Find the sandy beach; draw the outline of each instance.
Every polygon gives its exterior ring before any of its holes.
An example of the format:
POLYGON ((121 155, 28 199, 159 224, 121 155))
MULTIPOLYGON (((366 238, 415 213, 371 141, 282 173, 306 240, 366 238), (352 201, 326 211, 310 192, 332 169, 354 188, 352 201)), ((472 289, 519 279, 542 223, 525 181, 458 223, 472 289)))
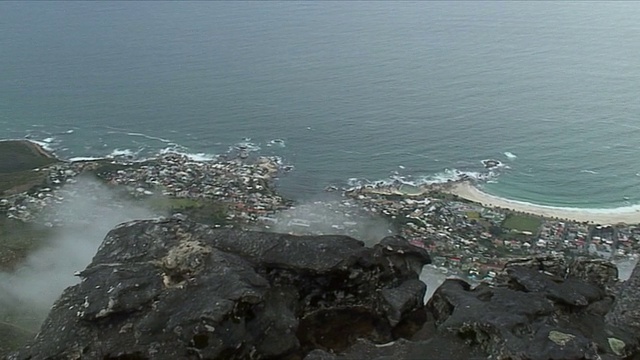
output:
POLYGON ((640 223, 640 210, 621 211, 618 209, 610 212, 605 210, 588 210, 555 208, 541 205, 528 204, 501 198, 483 192, 474 186, 469 182, 466 181, 455 184, 444 191, 488 207, 500 208, 532 214, 547 217, 553 217, 581 222, 592 222, 596 224, 609 225, 621 223, 632 224, 636 224, 640 223))

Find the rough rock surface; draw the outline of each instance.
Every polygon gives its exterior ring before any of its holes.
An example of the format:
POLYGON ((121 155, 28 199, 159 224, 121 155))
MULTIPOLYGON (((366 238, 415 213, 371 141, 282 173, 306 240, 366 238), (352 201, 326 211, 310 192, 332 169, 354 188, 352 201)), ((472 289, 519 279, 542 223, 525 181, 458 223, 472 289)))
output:
POLYGON ((603 359, 624 357, 637 351, 638 336, 619 327, 606 325, 604 316, 614 300, 608 295, 606 285, 613 281, 605 274, 612 274, 609 267, 596 260, 579 259, 568 265, 562 259, 538 258, 508 263, 500 277, 501 283, 496 286, 480 285, 473 289, 465 282, 460 280, 447 280, 435 293, 428 305, 436 320, 438 331, 447 331, 467 339, 469 344, 480 347, 495 358, 512 359, 603 359))
POLYGON ((418 280, 419 270, 430 261, 428 253, 399 237, 386 237, 371 249, 353 238, 341 236, 299 236, 215 229, 180 218, 146 221, 123 224, 109 233, 92 262, 80 275, 83 282, 66 290, 55 305, 34 341, 9 359, 303 359, 307 360, 406 359, 623 359, 639 357, 640 323, 638 312, 640 268, 636 269, 620 294, 614 293, 617 271, 612 264, 601 260, 543 257, 509 261, 493 286, 483 283, 474 288, 460 279, 447 279, 425 307, 422 301, 426 286, 418 280))
POLYGON ((411 323, 416 311, 421 309, 426 286, 418 280, 419 270, 431 260, 426 251, 411 245, 403 238, 389 237, 369 249, 360 241, 344 236, 298 236, 216 229, 184 220, 171 219, 127 223, 116 228, 109 233, 91 263, 80 275, 82 282, 67 289, 55 304, 34 341, 9 359, 181 359, 194 358, 219 359, 300 358, 312 350, 343 351, 362 337, 378 343, 393 341, 397 333, 420 327, 411 323))
POLYGON ((607 314, 607 321, 612 325, 626 328, 631 332, 638 334, 640 334, 640 265, 636 265, 629 279, 622 285, 614 303, 613 308, 610 313, 607 314))
POLYGON ((482 284, 473 289, 464 280, 448 279, 437 290, 427 306, 427 320, 419 331, 406 338, 385 344, 375 344, 363 339, 341 354, 332 354, 323 350, 313 350, 304 360, 344 360, 369 359, 380 360, 403 359, 614 359, 637 358, 639 332, 627 332, 625 328, 605 323, 605 314, 610 310, 613 299, 610 290, 617 277, 617 271, 613 265, 601 260, 579 258, 569 262, 561 257, 540 257, 515 260, 507 264, 499 277, 497 286, 482 284))

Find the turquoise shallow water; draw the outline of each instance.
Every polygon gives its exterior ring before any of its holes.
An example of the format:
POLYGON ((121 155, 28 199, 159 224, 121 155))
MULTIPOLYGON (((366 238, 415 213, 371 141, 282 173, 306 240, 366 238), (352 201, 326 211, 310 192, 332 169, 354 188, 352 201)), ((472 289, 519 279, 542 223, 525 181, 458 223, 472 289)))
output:
POLYGON ((115 2, 28 3, 0 3, 0 137, 47 140, 61 157, 104 156, 117 149, 147 156, 169 147, 193 153, 215 154, 241 142, 250 142, 262 153, 280 155, 296 169, 279 183, 284 192, 301 197, 317 197, 325 186, 397 178, 412 182, 456 177, 453 169, 474 175, 487 174, 480 161, 492 157, 506 164, 482 187, 489 193, 522 201, 563 207, 610 208, 640 204, 639 119, 640 4, 628 2, 604 3, 588 2, 532 3, 516 2, 325 2, 257 2, 137 3, 115 2))

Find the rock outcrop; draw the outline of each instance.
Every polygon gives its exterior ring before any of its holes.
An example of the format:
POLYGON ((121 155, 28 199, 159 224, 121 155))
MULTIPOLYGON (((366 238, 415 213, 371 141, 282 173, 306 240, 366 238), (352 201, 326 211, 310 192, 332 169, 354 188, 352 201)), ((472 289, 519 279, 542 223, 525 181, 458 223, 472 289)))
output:
POLYGON ((216 229, 177 217, 172 219, 134 222, 121 225, 109 233, 91 263, 80 275, 81 283, 67 289, 54 306, 37 337, 29 345, 8 359, 303 359, 307 360, 392 359, 624 359, 638 355, 637 289, 640 272, 637 268, 621 294, 614 293, 617 271, 609 262, 581 258, 570 261, 553 256, 509 261, 493 285, 482 283, 474 288, 463 280, 447 279, 425 306, 422 301, 426 286, 417 279, 422 266, 430 262, 429 254, 400 237, 387 237, 371 248, 352 238, 343 236, 301 236, 216 229))
POLYGON ((458 280, 447 280, 435 293, 428 306, 435 318, 439 330, 453 333, 468 340, 469 344, 480 347, 495 358, 504 359, 602 359, 623 358, 638 351, 638 335, 605 323, 605 316, 614 300, 607 288, 618 274, 610 264, 598 260, 578 259, 567 265, 562 258, 547 257, 517 261, 507 264, 496 286, 482 284, 473 289, 465 282, 458 280))
POLYGON ((409 337, 385 344, 376 344, 363 339, 341 354, 332 354, 322 350, 313 350, 304 360, 353 360, 365 358, 375 360, 404 359, 609 359, 622 359, 638 356, 638 332, 605 322, 605 316, 614 301, 610 290, 617 276, 617 271, 613 265, 605 261, 579 258, 569 262, 560 257, 539 257, 512 261, 505 266, 496 285, 481 284, 474 288, 463 280, 447 279, 436 291, 427 305, 427 320, 421 329, 409 337))
POLYGON ((422 301, 426 287, 418 278, 420 268, 431 261, 426 251, 411 245, 403 238, 389 237, 369 249, 360 241, 344 236, 299 236, 214 229, 204 225, 174 218, 169 220, 140 221, 121 225, 109 233, 89 266, 79 274, 81 283, 67 289, 55 304, 34 341, 9 359, 188 359, 300 358, 314 349, 337 352, 347 349, 360 338, 378 343, 393 341, 399 331, 412 328, 412 320, 423 306, 422 301))

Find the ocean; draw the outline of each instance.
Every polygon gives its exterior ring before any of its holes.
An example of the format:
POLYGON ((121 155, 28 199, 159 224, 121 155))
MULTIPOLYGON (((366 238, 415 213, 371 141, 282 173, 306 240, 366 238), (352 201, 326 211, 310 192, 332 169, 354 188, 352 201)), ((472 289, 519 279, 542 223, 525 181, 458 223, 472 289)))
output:
POLYGON ((633 2, 300 2, 0 2, 0 138, 28 138, 45 143, 64 159, 125 154, 144 158, 168 149, 210 157, 240 145, 261 154, 276 155, 296 168, 277 183, 283 194, 300 199, 321 198, 326 185, 349 186, 370 182, 395 180, 411 183, 452 180, 464 174, 482 179, 480 186, 488 193, 510 199, 550 206, 582 208, 616 208, 640 205, 640 100, 640 4, 633 2), (482 164, 483 159, 498 159, 503 165, 489 172, 482 164))

